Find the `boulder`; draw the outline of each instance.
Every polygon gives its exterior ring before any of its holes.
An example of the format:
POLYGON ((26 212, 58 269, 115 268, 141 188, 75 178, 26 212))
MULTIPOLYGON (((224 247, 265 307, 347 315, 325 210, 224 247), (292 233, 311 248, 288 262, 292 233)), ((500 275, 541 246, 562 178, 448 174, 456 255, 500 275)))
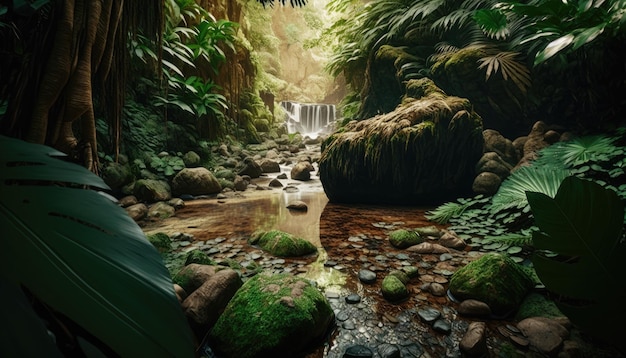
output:
POLYGON ((259 164, 263 173, 279 173, 281 170, 278 162, 275 161, 270 159, 263 159, 259 164))
POLYGON ((201 195, 219 193, 222 189, 221 185, 213 174, 207 169, 203 167, 199 167, 197 168, 186 168, 180 171, 172 180, 172 188, 175 195, 185 194, 196 195, 201 195))
POLYGON ((188 319, 191 327, 199 339, 202 339, 205 335, 213 326, 231 299, 242 285, 242 281, 237 272, 229 268, 217 271, 212 275, 208 276, 201 286, 189 294, 183 302, 181 306, 185 315, 188 319))
POLYGON ((424 240, 417 232, 404 229, 393 230, 389 235, 389 242, 395 247, 402 249, 422 243, 424 240))
POLYGON ((188 151, 188 152, 184 154, 183 158, 182 158, 184 163, 187 168, 192 168, 199 167, 201 159, 199 155, 193 151, 188 151))
POLYGON ((165 233, 161 232, 156 233, 147 235, 148 240, 160 253, 169 252, 171 249, 171 240, 169 236, 165 233))
MULTIPOLYGON (((473 110, 470 102, 462 98, 447 96, 436 87, 426 88, 422 98, 408 100, 390 113, 359 121, 350 122, 327 138, 323 143, 319 169, 320 180, 329 199, 333 202, 351 202, 405 204, 423 204, 455 199, 470 193, 476 164, 483 152, 482 120, 473 110)), ((409 80, 411 86, 412 81, 427 82, 431 80, 409 80)))
POLYGON ((294 257, 312 254, 317 252, 317 247, 310 242, 306 240, 278 230, 273 230, 265 232, 261 231, 253 233, 253 234, 249 240, 250 245, 259 245, 263 250, 267 251, 273 255, 281 257, 294 257))
POLYGON ((129 207, 138 203, 138 202, 137 198, 133 195, 128 195, 119 199, 118 204, 120 206, 124 208, 125 208, 129 207))
POLYGON ((492 151, 492 152, 485 152, 479 161, 476 166, 476 173, 489 172, 496 174, 502 180, 506 179, 510 174, 513 166, 508 163, 497 153, 492 151))
POLYGON ((563 346, 563 340, 569 336, 569 331, 559 323, 551 319, 544 317, 531 317, 518 322, 517 327, 527 338, 531 346, 541 353, 547 356, 556 356, 563 346))
POLYGON ((520 158, 516 149, 511 140, 508 139, 501 135, 498 131, 491 129, 487 129, 483 132, 484 142, 484 152, 494 152, 511 167, 516 165, 520 158))
POLYGON ((482 194, 488 196, 492 196, 496 194, 502 182, 501 178, 498 175, 491 172, 483 172, 476 176, 472 185, 472 191, 476 194, 482 194))
POLYGON ((130 168, 128 165, 123 165, 115 162, 107 163, 102 172, 102 178, 107 185, 115 192, 119 191, 123 186, 128 184, 132 182, 134 178, 130 168))
POLYGON ((292 167, 291 174, 291 179, 295 180, 306 181, 310 180, 311 176, 310 172, 314 171, 313 166, 308 162, 304 161, 296 164, 292 167))
POLYGON ((138 221, 146 217, 148 212, 148 208, 145 204, 141 203, 138 203, 125 208, 125 209, 128 214, 134 221, 138 221))
POLYGON ((294 357, 303 355, 323 338, 334 320, 334 313, 329 303, 323 294, 307 280, 286 274, 272 275, 259 274, 251 278, 238 290, 209 334, 209 341, 212 348, 221 356, 244 358, 257 357, 294 357))
POLYGON ((151 218, 158 218, 162 219, 167 218, 173 216, 175 212, 175 208, 164 202, 158 202, 149 207, 147 216, 151 218))
POLYGON ((450 280, 449 289, 452 295, 458 300, 474 299, 487 303, 495 315, 506 315, 517 309, 526 295, 534 285, 534 281, 526 271, 507 256, 494 253, 488 253, 459 269, 453 274, 450 280))
POLYGON ((248 176, 241 176, 237 175, 234 179, 233 184, 235 190, 238 191, 245 191, 250 183, 250 177, 248 176))
POLYGON ((171 199, 170 187, 168 183, 164 181, 147 179, 140 179, 135 182, 133 189, 133 193, 139 201, 149 202, 166 201, 171 199))
POLYGON ((246 157, 244 160, 244 167, 237 173, 241 176, 247 175, 251 178, 259 178, 263 172, 262 168, 260 166, 254 159, 250 157, 246 157))

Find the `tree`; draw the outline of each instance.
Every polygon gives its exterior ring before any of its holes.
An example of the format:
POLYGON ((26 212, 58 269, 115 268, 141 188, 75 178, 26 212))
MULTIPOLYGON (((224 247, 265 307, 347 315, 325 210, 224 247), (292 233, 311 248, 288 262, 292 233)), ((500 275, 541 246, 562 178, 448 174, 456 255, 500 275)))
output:
POLYGON ((14 0, 12 4, 0 7, 0 36, 3 40, 0 50, 4 55, 0 61, 0 103, 6 107, 4 115, 0 119, 0 133, 32 142, 49 145, 68 154, 74 159, 96 173, 98 164, 95 122, 96 102, 111 125, 115 142, 119 144, 121 111, 123 105, 125 89, 125 77, 129 54, 126 42, 142 28, 142 33, 160 43, 163 15, 163 1, 144 2, 116 0, 91 1, 85 0, 47 0, 35 2, 39 5, 36 9, 29 2, 14 0))

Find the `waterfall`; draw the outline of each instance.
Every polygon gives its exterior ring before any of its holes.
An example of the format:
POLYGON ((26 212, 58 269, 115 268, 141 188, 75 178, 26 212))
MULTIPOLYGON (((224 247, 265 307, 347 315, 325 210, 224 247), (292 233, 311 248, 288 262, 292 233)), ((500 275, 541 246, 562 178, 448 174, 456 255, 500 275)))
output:
POLYGON ((285 121, 289 133, 300 132, 303 136, 316 137, 322 132, 329 131, 336 120, 336 109, 335 105, 329 104, 317 104, 301 103, 288 101, 284 101, 279 104, 286 110, 286 116, 285 121))

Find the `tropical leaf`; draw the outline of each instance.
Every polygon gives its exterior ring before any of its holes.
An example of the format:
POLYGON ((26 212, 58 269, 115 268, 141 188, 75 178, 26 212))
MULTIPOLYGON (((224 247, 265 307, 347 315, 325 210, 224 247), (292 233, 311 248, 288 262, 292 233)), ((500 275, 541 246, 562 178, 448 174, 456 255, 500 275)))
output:
POLYGON ((545 148, 539 152, 539 158, 535 161, 536 165, 544 165, 551 166, 557 164, 565 166, 567 168, 572 168, 577 165, 580 165, 592 160, 596 160, 598 156, 607 156, 608 159, 624 154, 624 148, 616 146, 616 138, 599 135, 578 137, 566 142, 560 142, 545 148))
POLYGON ((493 214, 506 209, 513 208, 522 209, 528 205, 526 196, 526 192, 539 192, 551 196, 555 195, 562 180, 569 175, 569 171, 561 168, 555 168, 530 166, 528 167, 523 167, 512 173, 501 185, 497 193, 493 196, 490 210, 493 214))
POLYGON ((530 70, 521 62, 517 61, 515 58, 521 54, 515 52, 498 52, 493 55, 479 59, 480 64, 478 68, 486 68, 486 80, 488 80, 492 73, 497 73, 499 69, 505 81, 509 79, 519 88, 522 93, 526 93, 527 89, 531 86, 530 70))
POLYGON ((626 245, 621 240, 624 221, 624 203, 613 191, 605 189, 593 182, 569 176, 562 183, 554 198, 541 193, 531 192, 526 193, 540 231, 533 234, 533 243, 536 248, 557 253, 554 257, 538 254, 531 258, 537 274, 547 289, 565 298, 557 303, 562 312, 576 324, 601 339, 608 340, 622 348, 626 348, 621 332, 615 330, 626 317, 626 310, 623 303, 626 298, 626 287, 623 276, 623 261, 626 256, 626 245), (584 282, 593 282, 593 290, 588 286, 584 282))
POLYGON ((158 252, 145 238, 144 234, 126 212, 104 195, 93 189, 108 189, 102 180, 82 167, 57 159, 62 153, 47 147, 0 136, 0 150, 3 154, 0 160, 0 225, 3 231, 0 264, 1 273, 12 282, 20 284, 48 306, 67 317, 95 336, 121 356, 193 356, 193 341, 188 325, 173 290, 173 284, 158 252))

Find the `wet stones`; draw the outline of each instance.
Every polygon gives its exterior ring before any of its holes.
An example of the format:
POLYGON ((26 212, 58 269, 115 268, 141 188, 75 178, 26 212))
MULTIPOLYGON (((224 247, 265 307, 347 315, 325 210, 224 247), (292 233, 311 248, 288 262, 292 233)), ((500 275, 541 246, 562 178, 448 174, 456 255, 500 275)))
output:
POLYGON ((365 358, 372 357, 373 353, 371 349, 365 346, 361 345, 354 345, 347 348, 343 356, 345 358, 365 358))
POLYGON ((491 310, 489 306, 484 302, 477 300, 472 299, 468 299, 461 302, 458 307, 457 310, 461 315, 471 317, 487 317, 491 315, 491 310))
POLYGON ((432 324, 441 317, 441 312, 436 309, 429 307, 425 307, 427 308, 420 309, 416 312, 421 321, 428 324, 432 324))
POLYGON ((471 322, 469 326, 460 343, 459 344, 459 349, 465 354, 469 357, 481 357, 487 354, 488 351, 486 337, 486 324, 483 322, 471 322))
POLYGON ((349 304, 356 304, 360 302, 361 302, 361 296, 357 294, 351 294, 347 296, 346 295, 345 302, 349 304))

